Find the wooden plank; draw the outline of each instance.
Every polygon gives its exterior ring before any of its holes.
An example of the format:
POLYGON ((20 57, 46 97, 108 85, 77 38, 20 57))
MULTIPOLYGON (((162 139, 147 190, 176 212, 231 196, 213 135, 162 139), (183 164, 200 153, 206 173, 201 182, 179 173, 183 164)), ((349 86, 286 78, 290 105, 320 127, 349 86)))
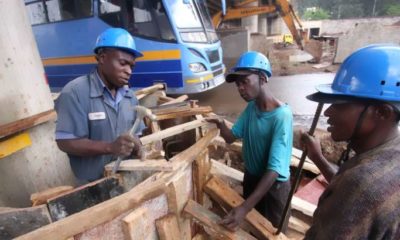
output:
POLYGON ((189 122, 171 127, 152 134, 150 135, 145 136, 141 138, 140 139, 143 145, 145 145, 153 142, 159 140, 164 139, 171 136, 179 134, 183 132, 191 130, 200 127, 206 126, 210 126, 214 125, 209 123, 204 120, 195 120, 190 122, 189 122))
POLYGON ((166 105, 175 103, 179 103, 184 101, 188 99, 188 95, 183 95, 179 96, 179 97, 167 102, 160 104, 162 105, 166 105))
POLYGON ((143 95, 145 96, 156 91, 164 89, 164 85, 159 83, 160 84, 155 84, 152 86, 140 89, 140 90, 135 91, 135 94, 136 96, 143 95))
POLYGON ((297 231, 298 232, 305 234, 310 227, 310 225, 299 219, 293 216, 292 215, 289 219, 289 228, 297 231))
POLYGON ((204 193, 203 188, 205 184, 208 179, 208 175, 210 171, 211 165, 210 160, 208 154, 208 149, 205 149, 196 159, 193 163, 193 178, 195 194, 195 200, 202 205, 204 204, 204 193))
POLYGON ((234 232, 230 231, 217 223, 222 219, 217 215, 203 207, 199 204, 192 200, 189 200, 187 204, 184 209, 184 212, 188 214, 192 218, 196 219, 196 221, 205 227, 209 228, 213 234, 219 238, 217 239, 225 239, 229 240, 234 239, 256 239, 249 234, 240 229, 234 232))
POLYGON ((55 197, 67 192, 73 190, 73 187, 71 186, 57 186, 43 191, 31 194, 30 199, 32 203, 33 206, 35 206, 47 203, 48 200, 55 197))
POLYGON ((169 214, 155 221, 155 222, 160 240, 176 240, 181 239, 181 235, 176 215, 172 214, 169 214))
POLYGON ((12 239, 26 233, 30 232, 43 226, 47 225, 51 223, 51 219, 47 209, 46 205, 42 205, 37 207, 25 208, 8 208, 1 212, 0 213, 0 239, 12 239))
POLYGON ((146 208, 138 208, 132 212, 122 219, 122 226, 124 234, 125 239, 128 240, 145 240, 146 238, 146 234, 138 234, 138 231, 134 231, 137 227, 141 229, 145 228, 144 227, 144 220, 148 218, 148 209, 146 208))
POLYGON ((302 199, 296 196, 293 196, 291 203, 291 206, 292 208, 301 212, 308 216, 313 216, 315 209, 316 211, 317 206, 302 199))
MULTIPOLYGON (((303 166, 303 170, 309 171, 317 175, 321 174, 320 173, 320 171, 317 166, 313 163, 308 162, 304 162, 303 166)), ((290 166, 296 167, 297 168, 300 162, 301 161, 297 158, 292 156, 290 166)))
POLYGON ((210 239, 210 235, 209 237, 206 233, 198 233, 191 239, 194 240, 208 240, 210 239))
POLYGON ((73 215, 38 229, 32 232, 19 237, 18 239, 26 240, 24 239, 34 240, 39 239, 43 240, 64 239, 85 231, 103 223, 110 221, 123 213, 138 206, 145 201, 160 195, 165 191, 166 184, 164 179, 158 179, 149 184, 138 186, 126 193, 92 207, 84 210, 73 215))
MULTIPOLYGON (((118 171, 161 171, 170 172, 174 170, 174 166, 169 162, 164 159, 161 160, 157 159, 148 159, 144 161, 142 161, 139 159, 132 159, 128 160, 121 161, 118 171)), ((105 166, 105 170, 107 171, 111 171, 113 167, 115 162, 111 162, 105 166)))
POLYGON ((204 106, 206 107, 202 107, 190 108, 186 110, 180 111, 182 110, 175 111, 177 110, 171 110, 162 114, 157 114, 156 116, 156 120, 163 120, 176 118, 181 117, 193 116, 198 114, 202 114, 212 112, 212 108, 209 106, 204 106))
POLYGON ((239 182, 239 183, 243 182, 244 174, 244 173, 236 169, 230 167, 216 160, 212 159, 211 158, 212 165, 211 170, 211 174, 215 175, 219 175, 229 179, 233 181, 234 182, 239 182))
POLYGON ((159 106, 151 108, 153 114, 155 115, 159 115, 168 114, 172 112, 181 112, 190 110, 191 108, 188 102, 181 102, 183 103, 174 104, 159 106))
MULTIPOLYGON (((211 198, 218 202, 223 207, 228 210, 238 206, 244 202, 243 198, 225 183, 216 177, 214 175, 207 183, 204 188, 205 192, 211 196, 211 198)), ((275 235, 276 231, 276 227, 275 229, 270 222, 254 209, 252 209, 247 215, 245 219, 249 226, 252 233, 256 235, 258 239, 288 239, 284 234, 275 235)))
POLYGON ((0 158, 4 158, 14 153, 27 147, 31 146, 32 142, 29 133, 26 131, 23 132, 18 134, 8 136, 8 137, 1 139, 0 144, 0 158))
POLYGON ((109 178, 104 178, 91 183, 87 184, 68 192, 56 197, 49 199, 47 203, 50 213, 51 217, 53 221, 57 221, 68 216, 81 211, 92 206, 110 199, 114 196, 122 193, 115 190, 118 189, 118 179, 111 177, 109 178))
POLYGON ((44 112, 43 112, 20 120, 9 123, 8 124, 0 125, 0 138, 2 138, 10 135, 27 129, 45 122, 56 119, 57 115, 55 111, 56 110, 49 110, 44 112))

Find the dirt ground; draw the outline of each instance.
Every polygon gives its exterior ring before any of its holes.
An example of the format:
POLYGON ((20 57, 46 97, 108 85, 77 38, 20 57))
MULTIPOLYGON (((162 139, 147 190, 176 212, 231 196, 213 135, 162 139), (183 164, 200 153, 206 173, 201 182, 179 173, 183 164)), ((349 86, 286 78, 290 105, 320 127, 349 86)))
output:
POLYGON ((335 42, 311 40, 304 44, 304 51, 300 50, 298 46, 294 44, 285 46, 281 43, 273 44, 268 53, 269 60, 271 61, 272 70, 275 76, 284 76, 300 74, 306 74, 328 72, 336 72, 339 66, 339 65, 332 64, 335 54, 335 42), (315 57, 307 61, 307 56, 309 57, 313 56, 315 57), (308 56, 309 53, 312 56, 308 56))

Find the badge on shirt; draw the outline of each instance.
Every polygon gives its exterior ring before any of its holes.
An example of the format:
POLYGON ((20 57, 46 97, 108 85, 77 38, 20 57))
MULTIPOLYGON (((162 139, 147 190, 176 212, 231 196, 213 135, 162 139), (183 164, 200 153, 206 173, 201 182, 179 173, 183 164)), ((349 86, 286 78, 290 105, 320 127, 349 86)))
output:
POLYGON ((88 116, 89 120, 101 120, 106 119, 106 115, 105 112, 91 112, 93 113, 89 113, 88 116))

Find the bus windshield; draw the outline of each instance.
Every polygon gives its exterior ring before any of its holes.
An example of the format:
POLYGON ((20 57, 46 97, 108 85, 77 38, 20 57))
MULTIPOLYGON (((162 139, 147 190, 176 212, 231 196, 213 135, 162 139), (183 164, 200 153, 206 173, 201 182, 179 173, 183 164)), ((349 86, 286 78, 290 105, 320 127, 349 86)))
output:
POLYGON ((192 1, 187 2, 189 3, 184 3, 184 1, 169 0, 165 0, 170 7, 171 11, 171 16, 173 17, 177 27, 180 28, 202 28, 201 20, 199 16, 195 6, 192 1))
POLYGON ((166 4, 169 6, 171 13, 172 18, 180 32, 180 36, 184 42, 195 42, 204 43, 209 42, 213 43, 218 41, 218 38, 211 21, 211 18, 209 14, 205 0, 166 0, 166 4))

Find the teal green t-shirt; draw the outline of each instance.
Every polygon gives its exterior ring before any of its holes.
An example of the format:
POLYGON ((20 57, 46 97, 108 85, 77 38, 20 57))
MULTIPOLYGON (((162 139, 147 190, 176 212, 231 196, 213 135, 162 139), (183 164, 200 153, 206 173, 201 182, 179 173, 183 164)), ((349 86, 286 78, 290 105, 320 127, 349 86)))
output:
POLYGON ((286 104, 279 107, 270 112, 263 112, 258 109, 254 101, 250 101, 232 128, 232 132, 235 137, 243 140, 243 146, 242 153, 247 171, 252 175, 261 176, 268 170, 273 170, 279 174, 277 181, 288 181, 290 174, 290 164, 292 151, 293 137, 293 116, 290 107, 286 104))

